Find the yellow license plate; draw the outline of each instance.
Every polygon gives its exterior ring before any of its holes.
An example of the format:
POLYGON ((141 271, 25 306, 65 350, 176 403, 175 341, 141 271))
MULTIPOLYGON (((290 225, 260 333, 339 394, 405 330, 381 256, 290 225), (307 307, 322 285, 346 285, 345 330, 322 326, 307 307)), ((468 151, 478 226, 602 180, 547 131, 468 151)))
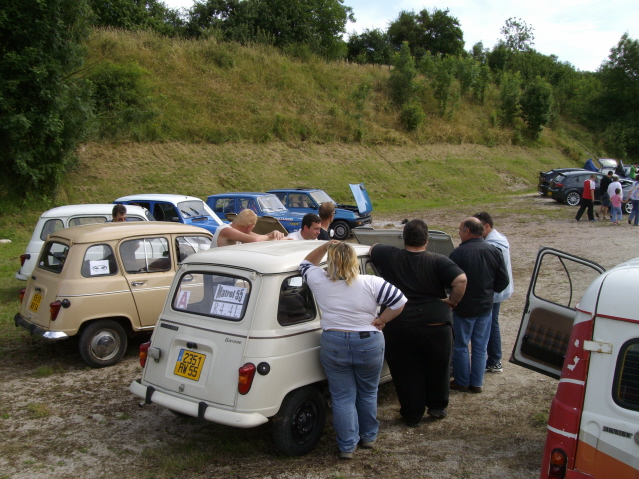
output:
POLYGON ((37 312, 39 308, 42 299, 42 295, 35 293, 30 304, 30 310, 37 312))
POLYGON ((184 349, 181 349, 177 359, 176 366, 174 370, 174 374, 183 377, 196 381, 199 380, 203 365, 206 357, 204 354, 198 353, 184 349))
POLYGON ((548 196, 552 196, 552 191, 548 191, 548 196))

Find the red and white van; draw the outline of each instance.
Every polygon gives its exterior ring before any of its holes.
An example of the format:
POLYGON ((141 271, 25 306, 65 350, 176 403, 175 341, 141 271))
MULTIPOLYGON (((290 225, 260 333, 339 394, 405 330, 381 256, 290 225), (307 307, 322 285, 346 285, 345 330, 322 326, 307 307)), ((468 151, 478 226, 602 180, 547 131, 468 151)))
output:
POLYGON ((623 263, 607 271, 597 264, 554 249, 542 247, 539 251, 529 289, 521 325, 510 361, 559 379, 557 391, 551 406, 540 478, 595 479, 639 479, 639 294, 639 258, 623 263))

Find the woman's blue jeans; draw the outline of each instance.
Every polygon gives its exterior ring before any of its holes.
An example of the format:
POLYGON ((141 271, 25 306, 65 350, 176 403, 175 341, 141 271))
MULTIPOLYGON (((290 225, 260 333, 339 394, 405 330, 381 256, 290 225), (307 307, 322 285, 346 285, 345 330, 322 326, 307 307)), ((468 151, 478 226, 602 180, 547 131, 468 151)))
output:
POLYGON ((628 221, 631 222, 633 219, 634 216, 634 225, 637 225, 639 222, 639 200, 631 200, 632 208, 628 221))
POLYGON ((337 443, 340 451, 349 452, 353 451, 360 440, 367 442, 374 441, 377 437, 379 422, 376 417, 378 384, 384 359, 384 338, 382 332, 349 332, 329 330, 322 333, 321 338, 320 360, 327 376, 332 402, 333 425, 337 435, 337 443))

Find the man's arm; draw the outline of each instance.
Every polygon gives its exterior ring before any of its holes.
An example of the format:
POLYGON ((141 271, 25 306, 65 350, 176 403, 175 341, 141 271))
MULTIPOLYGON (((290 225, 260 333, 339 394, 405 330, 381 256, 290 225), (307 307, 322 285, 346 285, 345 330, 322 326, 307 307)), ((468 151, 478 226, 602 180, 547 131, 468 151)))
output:
POLYGON ((451 292, 448 298, 441 300, 448 304, 451 309, 457 306, 457 305, 461 300, 465 292, 466 287, 467 283, 467 279, 466 274, 462 273, 455 278, 451 284, 451 292))
POLYGON ((248 234, 242 232, 235 229, 231 226, 232 227, 225 228, 220 232, 219 236, 227 241, 238 241, 244 243, 248 243, 272 240, 277 239, 283 239, 283 234, 276 231, 272 232, 267 235, 259 235, 252 232, 248 234))
POLYGON ((505 263, 501 250, 494 248, 498 250, 499 258, 499 266, 497 269, 495 277, 493 284, 493 288, 494 292, 500 293, 506 289, 510 282, 507 269, 505 263))

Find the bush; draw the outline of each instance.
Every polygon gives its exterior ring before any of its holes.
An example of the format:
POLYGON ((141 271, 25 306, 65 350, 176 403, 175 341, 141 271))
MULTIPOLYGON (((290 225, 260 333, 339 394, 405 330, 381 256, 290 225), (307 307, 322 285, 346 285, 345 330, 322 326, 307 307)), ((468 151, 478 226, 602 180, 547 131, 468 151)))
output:
POLYGON ((403 105, 400 115, 400 120, 404 128, 408 131, 413 131, 417 129, 425 119, 425 114, 421 106, 415 102, 411 102, 403 105))

